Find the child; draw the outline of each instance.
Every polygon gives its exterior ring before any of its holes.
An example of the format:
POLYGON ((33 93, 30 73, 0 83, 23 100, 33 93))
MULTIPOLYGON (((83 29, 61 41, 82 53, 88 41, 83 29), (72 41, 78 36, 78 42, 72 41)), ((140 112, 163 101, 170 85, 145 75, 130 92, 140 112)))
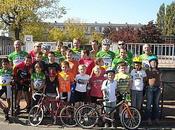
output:
MULTIPOLYGON (((35 71, 36 72, 32 73, 31 78, 31 86, 32 94, 36 93, 34 92, 44 93, 45 83, 46 78, 44 72, 43 73, 42 68, 43 68, 41 62, 39 62, 35 64, 34 69, 35 67, 35 71)), ((32 106, 36 105, 40 98, 41 97, 36 97, 37 100, 33 101, 35 100, 32 100, 32 106)))
MULTIPOLYGON (((114 79, 115 75, 115 71, 113 69, 109 68, 108 69, 106 72, 107 76, 107 79, 103 81, 102 88, 101 88, 103 95, 104 100, 105 98, 104 106, 108 106, 104 108, 106 109, 105 110, 108 114, 116 105, 116 99, 117 101, 116 95, 117 83, 114 79)), ((108 125, 109 124, 105 123, 105 127, 108 127, 108 125)), ((113 124, 112 122, 112 127, 114 127, 113 124)), ((110 115, 113 117, 114 117, 114 115, 110 115)))
POLYGON ((0 108, 2 108, 5 114, 5 117, 7 121, 8 119, 8 112, 11 106, 11 102, 10 100, 12 97, 11 85, 12 77, 12 69, 10 69, 10 67, 9 60, 7 59, 3 59, 2 62, 2 69, 0 69, 0 89, 1 87, 0 91, 0 95, 1 97, 4 92, 5 92, 7 100, 8 106, 7 108, 0 104, 0 108))
POLYGON ((65 95, 68 97, 66 98, 68 102, 70 101, 71 89, 71 84, 72 84, 74 79, 73 76, 69 71, 69 62, 65 61, 64 60, 61 64, 61 67, 62 71, 58 73, 58 79, 59 85, 58 90, 59 88, 60 97, 64 97, 65 95))
POLYGON ((159 70, 158 67, 158 61, 157 56, 152 55, 154 56, 149 56, 148 58, 150 66, 149 70, 145 71, 147 72, 148 85, 146 91, 147 102, 146 106, 147 110, 148 124, 151 125, 152 123, 152 122, 151 118, 155 119, 155 121, 158 125, 159 123, 159 100, 161 92, 160 87, 160 79, 161 75, 159 70))
POLYGON ((101 73, 101 70, 99 66, 96 66, 94 67, 92 72, 94 73, 90 79, 89 83, 91 87, 90 91, 91 101, 92 103, 96 103, 97 101, 97 99, 102 99, 103 97, 103 95, 101 89, 103 81, 107 78, 104 77, 104 74, 101 73))
POLYGON ((134 57, 133 60, 134 66, 134 68, 131 72, 131 77, 132 81, 130 82, 132 82, 131 91, 131 105, 135 107, 139 110, 141 110, 142 103, 143 97, 143 92, 144 84, 146 80, 146 76, 147 76, 145 71, 142 68, 142 61, 140 57, 134 57))
POLYGON ((88 90, 87 86, 89 82, 90 76, 85 73, 86 71, 86 66, 83 64, 79 65, 78 68, 79 74, 77 74, 75 79, 76 83, 75 94, 75 102, 79 102, 83 101, 81 102, 86 102, 87 88, 88 90))

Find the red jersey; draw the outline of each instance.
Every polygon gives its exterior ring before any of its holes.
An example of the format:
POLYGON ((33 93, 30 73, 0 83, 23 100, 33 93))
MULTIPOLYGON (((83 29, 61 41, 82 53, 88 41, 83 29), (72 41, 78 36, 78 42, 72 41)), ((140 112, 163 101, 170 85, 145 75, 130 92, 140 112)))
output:
POLYGON ((92 70, 95 65, 94 60, 90 58, 86 59, 83 58, 79 60, 79 64, 85 64, 86 68, 86 74, 91 75, 92 70))

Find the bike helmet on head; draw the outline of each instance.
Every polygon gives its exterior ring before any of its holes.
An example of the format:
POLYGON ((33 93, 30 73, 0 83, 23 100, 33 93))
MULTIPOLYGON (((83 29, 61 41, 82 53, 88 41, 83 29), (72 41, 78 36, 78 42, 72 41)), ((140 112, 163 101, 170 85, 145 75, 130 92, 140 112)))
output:
POLYGON ((111 72, 115 74, 115 70, 111 67, 110 67, 106 70, 106 74, 107 74, 111 72))
POLYGON ((125 60, 120 58, 118 59, 116 64, 118 65, 122 64, 126 64, 125 60))
POLYGON ((148 57, 149 62, 151 62, 153 60, 158 61, 158 57, 156 55, 152 55, 148 57))
POLYGON ((107 38, 106 38, 102 40, 102 45, 110 45, 111 44, 111 40, 107 38))
POLYGON ((141 58, 137 56, 138 57, 134 57, 133 59, 133 63, 142 63, 142 59, 141 58))

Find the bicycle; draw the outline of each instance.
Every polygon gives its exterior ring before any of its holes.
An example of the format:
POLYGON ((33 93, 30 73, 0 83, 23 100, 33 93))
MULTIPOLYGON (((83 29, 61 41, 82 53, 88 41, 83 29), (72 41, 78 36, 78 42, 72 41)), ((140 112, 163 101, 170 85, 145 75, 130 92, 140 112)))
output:
POLYGON ((140 113, 137 109, 133 107, 128 105, 128 101, 127 96, 128 93, 123 93, 122 96, 122 100, 113 108, 112 109, 109 113, 105 112, 105 109, 103 108, 111 108, 107 106, 104 106, 102 102, 106 101, 104 100, 100 100, 101 104, 97 107, 97 106, 95 107, 91 105, 86 105, 79 107, 75 115, 75 118, 78 125, 83 128, 88 129, 92 128, 97 124, 99 119, 107 120, 111 122, 112 123, 114 123, 116 120, 110 117, 111 114, 117 110, 117 108, 120 108, 121 106, 122 110, 121 113, 119 115, 121 124, 127 129, 134 129, 138 128, 141 122, 141 117, 140 113))
POLYGON ((36 100, 35 98, 37 95, 41 97, 39 101, 38 105, 33 106, 30 111, 28 117, 29 124, 33 126, 37 126, 42 122, 44 115, 45 112, 48 112, 49 116, 50 114, 52 118, 53 116, 54 122, 55 125, 57 117, 59 117, 61 121, 61 123, 65 126, 71 127, 76 126, 76 123, 74 119, 74 112, 75 110, 73 106, 69 105, 62 100, 65 98, 59 99, 49 99, 48 96, 42 93, 36 93, 31 97, 35 100, 36 100), (56 106, 55 110, 54 111, 51 107, 51 104, 55 104, 56 106), (71 123, 70 121, 71 119, 72 121, 71 123), (69 123, 68 121, 69 120, 69 123))

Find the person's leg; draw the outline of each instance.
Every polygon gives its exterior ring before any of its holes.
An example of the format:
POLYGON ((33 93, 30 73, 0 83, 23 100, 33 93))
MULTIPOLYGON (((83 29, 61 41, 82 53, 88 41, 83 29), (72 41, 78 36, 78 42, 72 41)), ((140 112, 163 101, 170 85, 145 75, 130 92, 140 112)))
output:
POLYGON ((137 98, 136 95, 136 91, 135 90, 131 90, 131 105, 134 107, 136 107, 136 102, 137 98))
POLYGON ((151 87, 148 87, 146 91, 146 97, 147 101, 146 108, 146 114, 148 121, 149 124, 152 124, 151 120, 152 114, 152 106, 151 108, 153 97, 153 91, 151 87))
POLYGON ((154 119, 159 119, 160 114, 160 110, 159 105, 160 97, 161 93, 160 88, 156 87, 154 88, 153 101, 153 115, 154 119))
POLYGON ((136 105, 137 103, 136 107, 140 112, 142 104, 143 98, 143 91, 137 91, 137 94, 136 99, 137 97, 136 105))

